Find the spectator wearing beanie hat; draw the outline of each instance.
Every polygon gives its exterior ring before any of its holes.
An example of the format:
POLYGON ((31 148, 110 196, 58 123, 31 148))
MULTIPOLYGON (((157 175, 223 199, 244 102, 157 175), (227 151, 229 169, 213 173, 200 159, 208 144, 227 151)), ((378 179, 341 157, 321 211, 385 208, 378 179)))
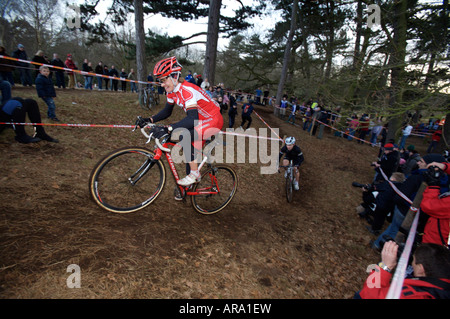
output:
POLYGON ((392 143, 388 143, 384 145, 384 149, 383 154, 378 162, 372 162, 372 166, 375 166, 375 172, 374 183, 376 183, 384 181, 384 178, 380 171, 381 169, 389 180, 391 174, 395 172, 399 164, 399 155, 398 151, 394 149, 394 145, 392 143))

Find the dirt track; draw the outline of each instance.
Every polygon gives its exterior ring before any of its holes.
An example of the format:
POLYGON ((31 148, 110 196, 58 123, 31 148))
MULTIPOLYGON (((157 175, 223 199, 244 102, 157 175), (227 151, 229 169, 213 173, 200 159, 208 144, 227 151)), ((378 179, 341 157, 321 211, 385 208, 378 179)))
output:
MULTIPOLYGON (((240 178, 238 193, 229 207, 217 215, 205 216, 195 213, 187 203, 173 201, 173 180, 169 181, 160 198, 149 208, 133 214, 118 215, 102 211, 88 196, 87 181, 90 171, 97 161, 110 150, 127 145, 144 145, 143 138, 124 129, 71 128, 50 127, 46 130, 61 141, 58 145, 42 142, 36 145, 24 145, 14 142, 12 130, 6 130, 0 137, 0 164, 3 170, 1 181, 0 260, 0 298, 222 298, 328 299, 349 298, 360 288, 366 276, 365 270, 368 265, 378 261, 378 257, 367 245, 371 237, 353 209, 360 203, 360 190, 351 187, 351 181, 368 182, 373 174, 369 164, 376 157, 377 149, 338 138, 327 131, 321 140, 275 117, 269 109, 257 106, 256 110, 273 128, 279 128, 281 135, 295 135, 305 155, 305 162, 301 169, 300 191, 295 193, 293 203, 287 203, 283 193, 282 174, 260 175, 260 164, 233 164, 240 178), (68 289, 66 282, 68 277, 67 266, 77 264, 81 270, 81 289, 68 289)), ((73 91, 58 91, 57 114, 63 123, 129 124, 136 115, 145 114, 135 103, 135 95, 118 93, 73 91)), ((35 97, 33 90, 17 89, 14 95, 35 97)), ((254 115, 252 128, 265 128, 264 124, 254 115)), ((41 114, 45 114, 44 104, 40 102, 41 114)))

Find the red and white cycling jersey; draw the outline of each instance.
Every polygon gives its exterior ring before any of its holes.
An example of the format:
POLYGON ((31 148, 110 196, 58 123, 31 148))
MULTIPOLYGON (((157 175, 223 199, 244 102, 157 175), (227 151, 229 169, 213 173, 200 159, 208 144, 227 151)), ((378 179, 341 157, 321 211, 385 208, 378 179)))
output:
MULTIPOLYGON (((223 123, 223 118, 220 112, 220 107, 218 103, 211 99, 209 95, 201 88, 187 81, 185 81, 177 85, 173 92, 167 94, 167 102, 170 104, 176 104, 182 107, 185 112, 190 107, 196 104, 199 116, 199 123, 195 126, 198 136, 198 141, 203 141, 218 133, 222 129, 223 123)), ((194 143, 195 148, 200 148, 203 144, 194 143)))
POLYGON ((176 104, 182 107, 185 112, 188 108, 193 105, 197 105, 198 112, 200 121, 202 121, 216 117, 221 116, 220 111, 220 107, 217 102, 211 99, 205 91, 199 87, 187 81, 185 81, 177 85, 173 92, 167 94, 167 102, 170 104, 176 104))

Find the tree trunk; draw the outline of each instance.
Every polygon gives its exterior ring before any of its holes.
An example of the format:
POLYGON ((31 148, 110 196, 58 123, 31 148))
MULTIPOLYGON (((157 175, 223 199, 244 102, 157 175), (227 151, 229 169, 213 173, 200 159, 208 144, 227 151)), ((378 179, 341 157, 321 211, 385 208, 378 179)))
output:
POLYGON ((277 108, 280 104, 285 84, 291 53, 292 44, 295 31, 297 27, 298 0, 293 0, 293 4, 291 18, 291 24, 289 33, 284 54, 283 65, 280 80, 278 87, 276 98, 276 104, 274 107, 274 113, 277 114, 279 109, 277 108))
MULTIPOLYGON (((143 10, 143 0, 134 0, 135 20, 136 45, 136 57, 137 73, 136 73, 138 81, 146 81, 147 69, 145 59, 145 36, 143 16, 144 15, 143 10)), ((138 83, 139 98, 142 93, 141 88, 142 90, 143 84, 138 83)))
POLYGON ((203 78, 207 78, 209 83, 212 85, 214 85, 217 50, 219 27, 220 7, 221 9, 222 0, 210 0, 207 37, 206 50, 205 62, 203 74, 203 78))
POLYGON ((327 18, 328 32, 327 39, 326 44, 327 42, 326 57, 326 64, 325 73, 324 75, 325 79, 329 79, 331 74, 332 66, 332 61, 334 53, 335 32, 334 27, 334 16, 335 6, 334 1, 331 1, 327 2, 327 18))
MULTIPOLYGON (((394 6, 395 13, 394 32, 394 37, 392 45, 394 50, 391 57, 392 66, 391 71, 391 85, 390 89, 391 93, 389 106, 392 113, 395 113, 395 108, 403 102, 403 91, 402 87, 404 83, 404 74, 406 50, 407 12, 407 0, 396 0, 394 6)), ((391 139, 395 140, 402 123, 402 116, 395 115, 389 122, 387 140, 391 139)))

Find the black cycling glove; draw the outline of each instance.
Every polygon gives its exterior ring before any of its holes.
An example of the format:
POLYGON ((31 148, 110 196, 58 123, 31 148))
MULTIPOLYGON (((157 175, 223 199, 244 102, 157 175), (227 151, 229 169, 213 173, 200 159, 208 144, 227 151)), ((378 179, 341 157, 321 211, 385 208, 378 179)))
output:
POLYGON ((166 127, 161 127, 155 126, 157 127, 153 127, 150 131, 151 134, 153 134, 153 137, 157 139, 159 139, 169 134, 168 128, 166 127))
POLYGON ((137 120, 136 121, 135 125, 139 126, 141 128, 145 127, 147 124, 151 122, 150 118, 143 118, 139 116, 137 120))

